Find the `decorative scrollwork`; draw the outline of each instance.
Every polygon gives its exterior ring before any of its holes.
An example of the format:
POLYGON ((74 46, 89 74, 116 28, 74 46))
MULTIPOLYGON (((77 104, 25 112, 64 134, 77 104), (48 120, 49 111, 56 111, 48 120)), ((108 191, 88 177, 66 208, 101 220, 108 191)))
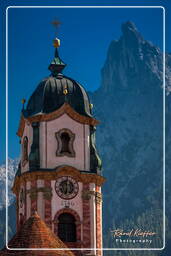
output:
POLYGON ((95 197, 95 201, 98 203, 101 203, 102 201, 102 194, 98 192, 87 190, 83 190, 82 192, 82 196, 83 200, 90 200, 92 195, 93 196, 95 197))
POLYGON ((37 188, 32 188, 28 190, 27 189, 27 194, 30 194, 30 197, 32 200, 37 199, 38 193, 39 192, 43 192, 43 195, 44 199, 49 199, 47 200, 51 199, 52 195, 52 188, 50 187, 41 187, 37 188))

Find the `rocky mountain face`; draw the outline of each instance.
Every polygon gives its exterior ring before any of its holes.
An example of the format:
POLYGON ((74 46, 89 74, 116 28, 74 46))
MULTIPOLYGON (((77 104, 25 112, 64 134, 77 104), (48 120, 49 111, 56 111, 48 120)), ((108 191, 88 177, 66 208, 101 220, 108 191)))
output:
MULTIPOLYGON (((98 90, 89 94, 94 107, 94 115, 102 123, 97 127, 96 138, 97 148, 102 159, 103 165, 103 174, 106 178, 106 182, 103 187, 103 217, 104 247, 115 247, 111 238, 110 230, 116 228, 133 229, 137 227, 147 230, 151 230, 156 231, 159 235, 153 242, 152 247, 162 247, 162 216, 163 196, 162 192, 163 180, 163 81, 163 56, 161 50, 143 38, 133 23, 127 22, 122 25, 122 35, 119 40, 111 42, 108 50, 107 57, 102 72, 101 84, 98 90)), ((166 58, 166 170, 167 222, 167 229, 170 233, 171 207, 171 196, 169 196, 169 186, 171 182, 170 168, 171 164, 170 156, 171 144, 169 123, 171 119, 171 55, 167 54, 166 58)), ((132 251, 112 252, 111 255, 123 256, 136 255, 144 256, 170 255, 169 236, 167 231, 167 249, 163 252, 132 251)), ((16 166, 15 162, 11 162, 10 172, 11 182, 13 178, 16 166)), ((0 170, 0 175, 4 181, 4 165, 0 170)), ((10 215, 14 215, 15 208, 13 203, 11 206, 10 215)), ((12 231, 14 228, 14 224, 11 217, 11 221, 12 231)), ((5 204, 1 197, 0 206, 5 204)), ((0 187, 4 186, 4 182, 0 182, 0 187)), ((105 254, 110 256, 110 251, 105 254)), ((4 212, 4 208, 0 214, 4 212)))
MULTIPOLYGON (((154 88, 156 91, 156 84, 159 84, 162 88, 163 74, 163 54, 159 48, 154 46, 151 42, 144 40, 143 38, 136 28, 134 24, 130 22, 125 22, 127 23, 122 24, 122 35, 119 40, 112 41, 109 47, 106 61, 102 70, 102 78, 101 89, 106 92, 112 91, 117 89, 121 91, 126 90, 140 92, 144 92, 147 90, 154 88)), ((171 82, 171 72, 170 68, 171 64, 171 56, 166 53, 166 84, 167 90, 170 90, 171 82)))
MULTIPOLYGON (((149 218, 148 211, 154 215, 159 210, 161 214, 156 217, 158 221, 151 223, 150 229, 162 230, 162 204, 163 168, 163 66, 163 55, 161 51, 151 43, 145 40, 138 31, 133 23, 127 22, 122 25, 122 35, 119 40, 111 42, 108 51, 106 60, 101 72, 102 76, 101 85, 99 89, 90 95, 94 106, 94 113, 97 119, 101 121, 96 134, 97 147, 103 163, 103 174, 106 178, 106 182, 103 188, 103 220, 104 234, 110 233, 109 229, 123 225, 126 229, 125 220, 135 220, 131 225, 136 227, 136 219, 146 212, 146 216, 142 224, 142 228, 147 223, 149 218)), ((168 150, 166 153, 166 158, 169 154, 171 141, 168 135, 170 131, 168 123, 170 119, 171 108, 170 104, 171 74, 171 55, 167 54, 166 60, 166 146, 168 150)), ((109 238, 105 237, 103 246, 112 247, 112 243, 109 238)), ((169 157, 166 163, 166 169, 168 177, 167 182, 170 180, 169 167, 169 157)), ((162 243, 162 238, 160 237, 159 245, 162 243)), ((121 255, 125 255, 123 251, 121 255)))
MULTIPOLYGON (((8 217, 9 223, 8 229, 9 233, 9 238, 13 238, 11 237, 15 234, 16 224, 16 214, 15 199, 14 195, 11 190, 14 177, 18 167, 18 159, 8 159, 8 199, 9 213, 8 217)), ((5 164, 2 164, 0 167, 0 189, 1 193, 0 202, 0 248, 2 248, 4 246, 5 242, 5 232, 6 228, 5 226, 6 216, 6 212, 5 208, 6 204, 6 168, 5 164)))
MULTIPOLYGON (((14 196, 11 190, 12 185, 14 178, 16 172, 18 167, 18 159, 9 159, 8 162, 8 188, 9 194, 8 198, 9 200, 8 204, 11 205, 14 200, 14 196)), ((5 190, 6 184, 6 168, 5 164, 2 164, 0 167, 0 189, 1 193, 0 202, 0 211, 6 204, 6 188, 5 190)))

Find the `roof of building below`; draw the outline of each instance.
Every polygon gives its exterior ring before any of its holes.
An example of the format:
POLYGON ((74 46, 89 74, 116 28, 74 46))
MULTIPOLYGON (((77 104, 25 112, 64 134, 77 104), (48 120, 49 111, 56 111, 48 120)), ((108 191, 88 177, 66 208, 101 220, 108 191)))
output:
MULTIPOLYGON (((34 213, 23 225, 13 238, 9 241, 8 246, 10 248, 68 248, 47 226, 41 219, 37 213, 34 213)), ((74 256, 74 254, 69 250, 36 250, 9 250, 5 248, 4 249, 0 251, 0 255, 3 256, 15 256, 13 255, 22 256, 28 256, 26 255, 33 256, 74 256)))

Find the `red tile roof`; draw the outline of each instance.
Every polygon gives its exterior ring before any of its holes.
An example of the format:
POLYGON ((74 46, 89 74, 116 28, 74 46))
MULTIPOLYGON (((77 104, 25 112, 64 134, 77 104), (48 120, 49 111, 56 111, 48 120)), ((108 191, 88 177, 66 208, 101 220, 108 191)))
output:
MULTIPOLYGON (((33 213, 35 214, 29 218, 23 225, 19 231, 16 234, 9 242, 8 247, 11 248, 67 248, 67 246, 53 233, 41 219, 37 213, 33 213)), ((47 250, 25 250, 21 251, 17 250, 18 251, 10 250, 9 250, 5 248, 4 249, 0 251, 0 256, 74 256, 74 254, 69 250, 55 250, 51 251, 47 250)))

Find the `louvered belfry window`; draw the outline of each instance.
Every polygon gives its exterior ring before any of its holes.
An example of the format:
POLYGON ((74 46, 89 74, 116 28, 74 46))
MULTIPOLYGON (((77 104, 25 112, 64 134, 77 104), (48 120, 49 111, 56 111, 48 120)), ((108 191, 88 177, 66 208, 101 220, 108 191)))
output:
POLYGON ((60 215, 58 219, 58 235, 61 240, 65 242, 76 242, 76 227, 75 220, 74 216, 68 213, 64 213, 60 215))

